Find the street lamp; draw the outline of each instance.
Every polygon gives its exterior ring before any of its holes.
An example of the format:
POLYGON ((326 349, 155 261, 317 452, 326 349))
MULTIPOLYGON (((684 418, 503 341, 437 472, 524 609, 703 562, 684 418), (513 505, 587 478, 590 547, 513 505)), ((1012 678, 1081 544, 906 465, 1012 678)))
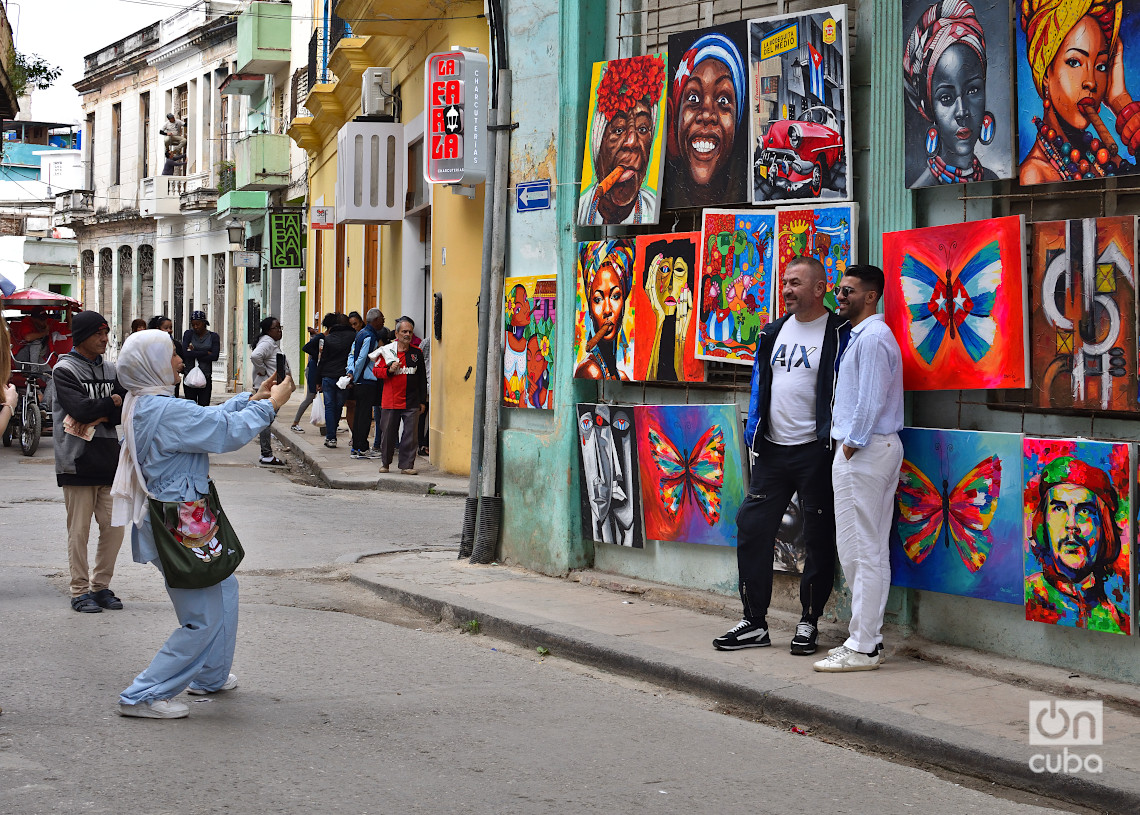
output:
POLYGON ((245 227, 244 223, 236 218, 231 218, 225 225, 231 247, 238 247, 239 250, 244 248, 245 242, 245 227))

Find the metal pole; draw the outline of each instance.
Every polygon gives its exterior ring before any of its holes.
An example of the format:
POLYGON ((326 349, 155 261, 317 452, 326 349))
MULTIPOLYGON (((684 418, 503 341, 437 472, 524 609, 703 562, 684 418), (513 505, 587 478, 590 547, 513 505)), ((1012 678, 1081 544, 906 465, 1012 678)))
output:
MULTIPOLYGON (((494 559, 498 544, 502 503, 497 491, 497 463, 501 392, 503 331, 499 329, 498 322, 489 322, 486 349, 486 407, 484 419, 481 484, 477 535, 471 559, 471 563, 489 563, 494 559)), ((512 71, 503 69, 498 72, 498 86, 499 92, 495 134, 494 171, 497 182, 494 186, 494 216, 491 234, 490 298, 487 306, 494 304, 497 315, 504 292, 508 192, 509 126, 512 114, 511 93, 512 71)))
MULTIPOLYGON (((491 331, 492 304, 497 305, 500 298, 493 296, 491 287, 492 241, 488 238, 493 232, 496 172, 496 138, 490 138, 487 145, 488 155, 487 177, 484 187, 484 217, 481 285, 478 309, 478 331, 474 396, 473 427, 469 482, 458 559, 471 558, 475 540, 481 464, 483 459, 485 417, 487 404, 485 396, 487 376, 487 352, 488 335, 491 331)), ((496 111, 491 111, 489 118, 492 125, 500 122, 496 111)))

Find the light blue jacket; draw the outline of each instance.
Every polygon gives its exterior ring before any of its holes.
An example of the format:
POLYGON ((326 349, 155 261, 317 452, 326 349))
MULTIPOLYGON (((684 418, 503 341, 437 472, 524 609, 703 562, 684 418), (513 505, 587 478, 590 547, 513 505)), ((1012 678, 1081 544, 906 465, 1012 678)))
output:
MULTIPOLYGON (((221 405, 202 407, 190 400, 151 395, 140 397, 133 417, 135 438, 140 467, 151 496, 162 501, 194 501, 209 494, 209 454, 236 451, 251 441, 272 422, 275 414, 270 400, 251 401, 249 392, 238 395, 221 405)), ((148 517, 144 517, 143 522, 132 530, 132 553, 134 561, 145 564, 158 558, 148 517)))

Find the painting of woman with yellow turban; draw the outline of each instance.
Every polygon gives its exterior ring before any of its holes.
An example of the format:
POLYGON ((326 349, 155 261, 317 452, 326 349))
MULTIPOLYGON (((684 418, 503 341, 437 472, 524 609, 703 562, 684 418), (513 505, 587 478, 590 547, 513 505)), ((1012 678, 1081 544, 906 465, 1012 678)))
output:
POLYGON ((1127 85, 1140 82, 1132 63, 1125 65, 1125 44, 1134 42, 1140 30, 1140 14, 1124 15, 1123 0, 1020 0, 1018 34, 1018 86, 1021 108, 1019 127, 1020 180, 1023 185, 1099 178, 1134 173, 1136 168, 1126 157, 1140 149, 1140 102, 1133 101, 1127 85), (1040 100, 1040 109, 1029 101, 1035 94, 1040 100))

